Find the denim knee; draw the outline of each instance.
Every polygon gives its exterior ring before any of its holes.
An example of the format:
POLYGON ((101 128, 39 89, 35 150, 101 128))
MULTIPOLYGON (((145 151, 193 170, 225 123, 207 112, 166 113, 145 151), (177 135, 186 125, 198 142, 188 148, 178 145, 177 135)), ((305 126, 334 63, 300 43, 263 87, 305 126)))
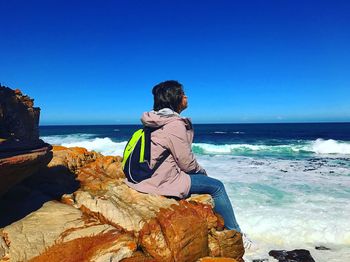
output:
POLYGON ((190 193, 193 194, 193 193, 198 194, 209 194, 213 197, 216 197, 221 195, 226 192, 225 191, 224 185, 220 180, 210 177, 202 175, 191 175, 191 184, 190 193))
POLYGON ((215 187, 215 191, 213 192, 213 196, 214 196, 221 194, 224 190, 225 192, 225 188, 224 185, 220 180, 214 179, 213 180, 213 186, 215 187))

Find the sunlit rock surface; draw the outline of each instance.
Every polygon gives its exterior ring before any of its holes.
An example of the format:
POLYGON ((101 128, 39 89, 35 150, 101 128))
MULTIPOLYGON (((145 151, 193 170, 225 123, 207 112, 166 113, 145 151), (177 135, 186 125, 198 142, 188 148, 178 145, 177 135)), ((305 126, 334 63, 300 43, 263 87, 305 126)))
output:
POLYGON ((47 168, 38 175, 34 175, 25 181, 26 189, 34 188, 42 194, 48 194, 55 195, 58 201, 42 202, 43 206, 36 211, 29 213, 26 217, 3 228, 0 239, 0 259, 14 261, 140 261, 196 261, 201 258, 205 261, 215 261, 213 257, 222 257, 233 258, 241 262, 244 251, 242 244, 241 234, 234 231, 223 230, 223 219, 214 213, 212 207, 213 203, 211 197, 207 195, 197 195, 185 200, 179 201, 161 196, 140 193, 128 187, 124 182, 124 175, 121 169, 121 157, 103 156, 95 152, 90 152, 82 148, 67 148, 59 146, 54 146, 54 156, 47 168), (73 183, 67 177, 75 178, 79 186, 73 191, 65 184, 73 183), (58 189, 60 196, 54 194, 58 189), (57 188, 57 184, 63 185, 57 188))
POLYGON ((109 261, 114 258, 122 258, 130 256, 136 248, 136 243, 134 237, 130 234, 125 233, 118 230, 112 226, 86 216, 79 210, 70 206, 57 202, 52 201, 45 203, 43 207, 29 215, 25 218, 10 225, 2 229, 1 234, 3 238, 2 248, 3 260, 9 259, 11 261, 26 261, 30 260, 35 261, 109 261))

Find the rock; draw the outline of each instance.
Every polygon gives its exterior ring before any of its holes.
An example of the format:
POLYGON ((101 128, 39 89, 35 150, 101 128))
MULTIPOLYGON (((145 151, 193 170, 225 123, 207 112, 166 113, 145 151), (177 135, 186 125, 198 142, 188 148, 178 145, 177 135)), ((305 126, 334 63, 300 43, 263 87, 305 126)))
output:
POLYGON ((0 196, 6 192, 12 187, 16 184, 35 173, 41 168, 45 166, 49 163, 52 158, 51 146, 49 145, 33 150, 21 151, 21 154, 12 155, 5 157, 0 153, 0 171, 1 169, 0 178, 1 181, 0 186, 0 196))
POLYGON ((123 262, 155 262, 157 261, 153 258, 149 256, 146 256, 143 252, 139 251, 136 251, 131 257, 120 260, 123 262))
POLYGON ((323 246, 316 246, 315 249, 318 250, 332 250, 330 248, 323 246))
POLYGON ((212 198, 209 194, 192 194, 189 198, 185 199, 189 202, 194 202, 206 204, 213 208, 214 208, 214 202, 212 198))
POLYGON ((273 257, 279 261, 280 262, 315 262, 315 261, 312 257, 309 251, 304 249, 298 249, 290 251, 282 250, 271 250, 269 253, 269 255, 273 257))
MULTIPOLYGON (((124 182, 125 177, 121 169, 121 157, 106 156, 80 148, 69 148, 53 146, 54 157, 47 167, 15 187, 28 192, 40 192, 41 199, 44 194, 50 200, 53 196, 62 203, 50 201, 45 203, 43 207, 20 220, 4 228, 0 254, 17 258, 32 259, 36 261, 50 261, 76 259, 73 261, 92 260, 100 261, 105 260, 118 261, 122 258, 126 261, 194 261, 204 257, 226 256, 241 261, 244 252, 240 233, 228 230, 223 230, 223 219, 213 212, 213 201, 209 195, 197 195, 185 200, 179 201, 161 196, 140 193, 128 187, 124 182), (80 237, 73 237, 72 232, 90 232, 88 228, 99 228, 108 226, 108 229, 92 235, 80 233, 80 237), (39 228, 38 232, 33 232, 11 231, 14 225, 24 225, 20 223, 25 223, 24 229, 39 228), (63 210, 69 214, 74 213, 72 217, 61 214, 56 214, 47 207, 53 203, 60 206, 56 211, 63 210), (12 241, 14 234, 20 235, 23 242, 18 240, 12 241), (62 232, 69 232, 70 238, 66 237, 62 238, 62 232), (48 222, 40 222, 39 217, 45 218, 48 222), (78 186, 74 188, 74 177, 78 186), (111 249, 115 250, 112 257, 111 249), (29 219, 35 215, 36 219, 29 219), (24 242, 29 240, 30 244, 24 242)), ((35 202, 35 195, 29 201, 35 202)), ((26 192, 21 195, 26 196, 26 192)))
POLYGON ((212 202, 213 201, 210 195, 200 195, 201 197, 196 196, 192 196, 189 198, 185 200, 193 205, 191 205, 191 208, 195 209, 206 221, 208 229, 209 230, 215 228, 220 231, 224 229, 224 221, 222 217, 218 214, 215 214, 213 210, 213 205, 208 203, 207 199, 210 198, 212 202), (204 202, 199 202, 202 201, 204 202))
MULTIPOLYGON (((77 172, 77 179, 80 181, 82 189, 97 194, 97 191, 103 190, 107 190, 111 184, 113 186, 116 180, 120 179, 124 180, 125 176, 122 170, 121 161, 121 157, 105 156, 101 156, 94 161, 86 165, 77 172)), ((123 181, 120 182, 123 183, 123 181)))
POLYGON ((149 254, 158 261, 195 261, 199 258, 204 257, 208 255, 208 233, 206 220, 186 201, 182 201, 179 205, 174 205, 167 209, 162 209, 158 212, 156 217, 144 225, 144 226, 140 232, 140 237, 141 246, 145 252, 149 254))
POLYGON ((139 193, 131 189, 120 180, 115 182, 116 185, 110 186, 108 190, 100 191, 96 194, 90 192, 79 190, 74 193, 71 197, 75 207, 82 209, 83 211, 91 216, 97 217, 102 220, 107 221, 113 225, 122 227, 129 231, 139 232, 147 221, 156 216, 157 212, 159 212, 161 208, 168 208, 172 205, 177 203, 175 200, 139 193))
POLYGON ((238 262, 237 260, 230 258, 226 258, 210 257, 206 257, 199 259, 198 262, 238 262))
POLYGON ((35 141, 39 140, 39 131, 38 127, 40 114, 40 108, 36 107, 33 107, 33 101, 29 96, 23 95, 21 91, 17 89, 15 91, 7 87, 0 85, 0 122, 2 123, 0 127, 0 137, 5 138, 16 139, 26 141, 35 141))
POLYGON ((48 165, 48 167, 53 167, 60 166, 67 167, 71 173, 75 173, 78 169, 79 168, 91 162, 94 162, 98 157, 102 157, 102 155, 94 151, 90 152, 84 148, 79 147, 75 147, 69 148, 61 146, 54 145, 53 148, 54 153, 54 157, 48 165))
POLYGON ((84 216, 81 211, 70 206, 57 202, 51 201, 46 203, 43 207, 27 216, 27 217, 8 226, 2 229, 1 233, 2 237, 2 244, 5 256, 0 257, 1 261, 8 259, 11 261, 69 261, 118 261, 123 258, 131 256, 136 249, 136 241, 132 235, 118 230, 112 226, 84 216))
POLYGON ((61 166, 53 166, 51 167, 46 167, 42 168, 37 172, 25 179, 21 182, 14 186, 0 198, 0 228, 10 224, 18 220, 23 218, 32 212, 40 208, 46 202, 52 200, 59 200, 66 194, 74 193, 80 186, 79 182, 75 180, 75 176, 67 167, 61 166), (1 215, 2 213, 7 215, 1 215))
POLYGON ((209 236, 209 251, 210 249, 209 255, 215 257, 224 257, 235 258, 238 262, 243 262, 242 258, 244 254, 245 250, 244 250, 242 238, 242 234, 234 230, 215 231, 215 229, 211 229, 209 236))
POLYGON ((213 202, 210 195, 194 196, 185 201, 177 201, 173 199, 154 195, 140 193, 128 187, 124 182, 125 177, 121 169, 121 158, 101 157, 95 161, 89 163, 75 172, 82 188, 75 192, 68 201, 87 214, 109 223, 116 227, 120 227, 132 232, 139 237, 140 245, 144 252, 159 261, 194 261, 199 258, 208 255, 211 247, 216 247, 217 253, 212 252, 214 256, 224 256, 237 258, 240 262, 244 252, 241 235, 235 231, 228 231, 216 232, 223 229, 223 220, 213 212, 212 206, 213 202), (209 231, 212 236, 208 244, 209 231))
POLYGON ((39 139, 39 130, 38 128, 40 112, 40 108, 34 106, 33 101, 29 96, 23 95, 21 91, 17 89, 15 91, 7 87, 0 85, 0 167, 1 171, 0 178, 1 182, 0 189, 0 196, 10 189, 13 186, 34 173, 43 166, 44 166, 52 159, 51 146, 43 141, 39 139))

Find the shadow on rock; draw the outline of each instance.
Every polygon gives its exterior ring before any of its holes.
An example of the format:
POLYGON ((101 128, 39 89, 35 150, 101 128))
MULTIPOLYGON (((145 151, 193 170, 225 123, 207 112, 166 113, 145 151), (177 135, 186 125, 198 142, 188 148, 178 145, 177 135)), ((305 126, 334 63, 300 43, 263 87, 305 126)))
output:
POLYGON ((4 227, 26 216, 32 212, 40 208, 46 202, 52 200, 59 200, 63 194, 67 194, 72 193, 78 189, 80 185, 78 181, 75 180, 75 176, 71 173, 67 167, 59 165, 60 166, 46 167, 31 176, 15 186, 0 198, 0 228, 4 227))

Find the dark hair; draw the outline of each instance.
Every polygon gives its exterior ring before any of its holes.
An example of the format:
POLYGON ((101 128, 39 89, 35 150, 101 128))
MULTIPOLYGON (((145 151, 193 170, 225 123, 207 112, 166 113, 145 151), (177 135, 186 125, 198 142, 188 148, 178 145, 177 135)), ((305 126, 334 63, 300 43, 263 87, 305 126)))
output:
POLYGON ((184 95, 183 86, 177 81, 173 80, 169 80, 160 83, 153 87, 152 92, 152 93, 154 97, 154 103, 153 110, 157 111, 163 108, 169 108, 178 113, 179 113, 183 95, 184 95))

